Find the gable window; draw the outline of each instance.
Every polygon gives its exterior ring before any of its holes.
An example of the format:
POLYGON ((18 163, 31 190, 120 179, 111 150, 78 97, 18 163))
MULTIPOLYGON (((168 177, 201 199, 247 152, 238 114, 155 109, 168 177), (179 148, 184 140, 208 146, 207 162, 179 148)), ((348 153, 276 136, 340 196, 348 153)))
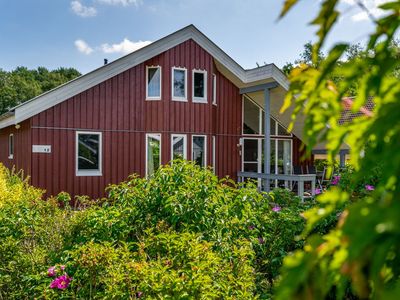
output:
POLYGON ((198 165, 204 167, 206 166, 206 136, 202 135, 193 135, 192 138, 192 160, 198 165))
POLYGON ((146 67, 146 100, 161 100, 161 67, 159 66, 154 66, 156 67, 150 66, 152 67, 146 67))
POLYGON ((217 78, 215 74, 213 74, 213 98, 212 103, 213 105, 217 105, 217 78))
POLYGON ((260 134, 260 108, 250 100, 246 97, 244 97, 243 112, 243 134, 260 134))
MULTIPOLYGON (((242 123, 244 135, 264 135, 264 126, 265 114, 264 110, 249 98, 245 95, 243 98, 243 123, 242 123)), ((270 120, 270 136, 281 136, 292 137, 292 134, 287 131, 278 121, 271 117, 270 120)))
POLYGON ((160 167, 161 163, 161 134, 147 134, 146 137, 146 176, 149 176, 155 173, 156 170, 160 167))
POLYGON ((205 71, 197 70, 193 70, 193 102, 203 103, 207 103, 207 72, 205 71))
POLYGON ((187 157, 187 140, 186 135, 181 135, 175 134, 171 136, 171 146, 172 160, 179 159, 186 159, 187 157))
POLYGON ((8 152, 8 157, 9 159, 13 159, 14 157, 14 135, 12 134, 9 135, 8 152))
POLYGON ((102 136, 101 132, 76 132, 76 176, 102 176, 102 136))
POLYGON ((172 100, 177 101, 187 101, 187 71, 185 68, 181 68, 173 67, 172 70, 172 100))

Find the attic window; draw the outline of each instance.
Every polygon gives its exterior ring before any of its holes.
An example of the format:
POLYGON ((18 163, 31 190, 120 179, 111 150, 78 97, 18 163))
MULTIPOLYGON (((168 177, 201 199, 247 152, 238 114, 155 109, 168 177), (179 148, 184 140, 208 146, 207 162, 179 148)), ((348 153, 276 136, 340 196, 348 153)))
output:
POLYGON ((150 66, 152 67, 146 67, 146 100, 161 100, 161 67, 159 66, 154 66, 156 67, 150 66))
POLYGON ((207 71, 195 70, 193 70, 193 102, 202 103, 207 103, 207 71))
POLYGON ((179 68, 176 67, 172 68, 172 100, 177 101, 187 101, 187 70, 184 68, 179 68))

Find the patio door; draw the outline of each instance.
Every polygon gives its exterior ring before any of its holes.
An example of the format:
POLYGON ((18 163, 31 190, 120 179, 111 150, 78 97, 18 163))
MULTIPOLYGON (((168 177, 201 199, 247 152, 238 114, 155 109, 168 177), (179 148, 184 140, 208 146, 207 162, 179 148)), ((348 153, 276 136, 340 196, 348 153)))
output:
MULTIPOLYGON (((264 173, 264 138, 243 138, 243 139, 242 167, 242 171, 248 172, 264 173)), ((270 174, 291 174, 292 160, 292 139, 271 139, 271 155, 270 174)), ((272 188, 277 187, 288 187, 289 183, 284 181, 279 181, 277 180, 270 183, 272 188)), ((258 180, 259 187, 262 187, 262 181, 258 180)))

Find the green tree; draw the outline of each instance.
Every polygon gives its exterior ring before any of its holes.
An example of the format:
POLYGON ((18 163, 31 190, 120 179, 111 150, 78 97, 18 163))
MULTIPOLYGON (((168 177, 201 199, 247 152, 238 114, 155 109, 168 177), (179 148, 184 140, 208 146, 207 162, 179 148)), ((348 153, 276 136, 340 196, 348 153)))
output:
MULTIPOLYGON (((334 45, 322 62, 315 67, 311 65, 303 65, 293 70, 290 76, 291 85, 282 110, 287 109, 291 104, 295 105, 294 117, 299 113, 305 114, 307 118, 305 124, 305 141, 311 148, 318 142, 325 142, 332 162, 342 143, 347 143, 350 147, 351 161, 355 168, 353 180, 357 183, 377 165, 383 170, 380 181, 371 196, 359 199, 350 205, 341 216, 336 228, 323 236, 309 236, 303 251, 296 252, 285 259, 282 279, 278 290, 277 299, 322 299, 328 297, 342 298, 346 295, 353 294, 360 298, 391 299, 399 299, 400 295, 400 199, 400 155, 399 151, 400 147, 400 85, 396 73, 400 66, 399 48, 392 45, 400 24, 400 1, 396 0, 379 6, 385 12, 380 19, 374 20, 375 30, 370 36, 365 50, 367 54, 360 59, 342 60, 351 45, 343 43, 334 45), (341 100, 355 83, 356 89, 353 110, 358 111, 361 106, 365 104, 369 96, 373 96, 375 104, 373 115, 359 117, 349 124, 338 125, 342 109, 341 100), (341 81, 334 82, 331 78, 341 73, 341 81)), ((317 17, 311 23, 317 26, 317 41, 312 48, 313 63, 317 62, 318 54, 332 28, 337 21, 340 14, 337 8, 340 0, 323 0, 317 17)), ((342 203, 350 201, 350 194, 336 187, 317 199, 323 207, 306 212, 307 226, 303 235, 307 236, 309 232, 331 212, 342 203)), ((282 17, 299 1, 295 0, 286 0, 282 13, 282 17)), ((358 49, 352 49, 350 53, 358 52, 358 49)))
POLYGON ((81 74, 76 70, 72 68, 61 68, 50 71, 43 67, 38 67, 37 70, 30 70, 25 67, 18 67, 14 70, 9 72, 0 69, 0 115, 19 104, 31 99, 37 96, 77 77, 81 74))

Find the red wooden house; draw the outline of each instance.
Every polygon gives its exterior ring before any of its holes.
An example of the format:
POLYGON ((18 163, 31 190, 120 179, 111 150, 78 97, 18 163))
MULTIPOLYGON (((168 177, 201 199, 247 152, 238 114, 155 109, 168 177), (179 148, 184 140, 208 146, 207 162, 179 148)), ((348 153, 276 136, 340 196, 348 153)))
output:
POLYGON ((161 164, 165 164, 174 158, 181 157, 192 160, 203 166, 212 166, 219 177, 228 176, 236 179, 239 171, 290 174, 292 166, 300 164, 302 121, 298 120, 292 134, 285 129, 290 121, 290 112, 283 115, 278 113, 288 86, 288 81, 282 72, 272 63, 255 69, 245 70, 196 28, 190 25, 145 47, 20 105, 0 117, 0 161, 8 167, 24 170, 25 174, 30 176, 32 185, 45 189, 50 196, 63 191, 76 195, 103 196, 107 184, 123 181, 131 174, 149 175, 161 164))

